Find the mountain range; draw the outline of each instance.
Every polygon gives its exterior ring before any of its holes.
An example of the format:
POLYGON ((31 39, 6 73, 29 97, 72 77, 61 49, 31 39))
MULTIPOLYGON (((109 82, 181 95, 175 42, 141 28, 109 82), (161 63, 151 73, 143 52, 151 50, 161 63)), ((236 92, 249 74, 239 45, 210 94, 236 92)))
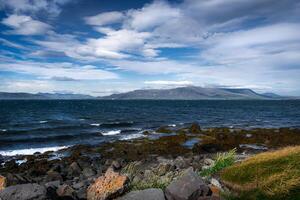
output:
POLYGON ((140 90, 136 90, 129 92, 117 94, 113 94, 109 96, 103 97, 101 99, 151 99, 155 100, 158 99, 185 100, 197 100, 212 99, 210 100, 218 99, 222 100, 223 99, 278 99, 285 98, 275 94, 271 93, 261 94, 257 93, 250 89, 240 89, 218 88, 208 88, 192 86, 182 87, 170 89, 154 89, 140 90))
POLYGON ((0 99, 43 99, 47 100, 48 99, 92 99, 96 97, 94 97, 89 95, 75 94, 71 94, 53 93, 39 93, 35 94, 29 93, 16 93, 0 92, 0 99))
POLYGON ((39 93, 35 94, 27 93, 14 93, 0 92, 0 99, 96 99, 115 100, 138 99, 161 100, 220 100, 259 99, 263 100, 274 99, 286 99, 289 97, 285 97, 272 93, 265 93, 261 94, 254 91, 246 88, 242 89, 218 88, 208 88, 192 86, 188 86, 186 87, 181 87, 169 89, 143 89, 122 93, 101 97, 94 97, 89 95, 77 94, 71 94, 49 93, 39 93))

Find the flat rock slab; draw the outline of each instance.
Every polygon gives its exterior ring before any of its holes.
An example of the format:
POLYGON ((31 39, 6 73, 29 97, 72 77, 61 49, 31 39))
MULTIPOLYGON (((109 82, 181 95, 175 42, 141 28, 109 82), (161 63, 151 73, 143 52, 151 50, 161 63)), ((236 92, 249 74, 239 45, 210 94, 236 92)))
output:
POLYGON ((166 188, 165 193, 167 199, 170 200, 197 200, 201 197, 210 196, 211 192, 209 188, 205 183, 203 179, 202 179, 194 172, 192 168, 190 168, 185 171, 181 177, 176 180, 175 180, 166 188))
POLYGON ((11 186, 4 189, 5 190, 0 191, 0 199, 3 200, 43 200, 47 198, 46 195, 46 188, 40 185, 36 184, 19 184, 21 185, 11 186))
POLYGON ((165 197, 163 191, 161 189, 151 188, 149 189, 148 189, 137 191, 133 191, 129 193, 118 199, 119 200, 165 200, 165 197))

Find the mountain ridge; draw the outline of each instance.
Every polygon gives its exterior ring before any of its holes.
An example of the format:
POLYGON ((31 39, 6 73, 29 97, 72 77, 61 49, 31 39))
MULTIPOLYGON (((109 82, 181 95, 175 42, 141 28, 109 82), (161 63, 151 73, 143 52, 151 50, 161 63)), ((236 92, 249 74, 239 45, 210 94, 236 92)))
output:
POLYGON ((236 89, 232 88, 209 88, 194 86, 187 86, 185 87, 180 87, 168 89, 140 89, 122 93, 114 94, 106 96, 100 97, 95 97, 90 95, 78 94, 52 93, 38 93, 34 94, 30 93, 18 93, 0 92, 0 99, 13 99, 39 99, 43 100, 52 99, 92 99, 115 100, 144 100, 142 99, 149 100, 230 100, 255 99, 268 100, 287 99, 291 98, 281 96, 273 93, 265 93, 261 94, 247 88, 240 88, 236 89))
POLYGON ((105 99, 138 99, 161 100, 203 100, 210 100, 218 99, 223 100, 229 99, 227 100, 242 99, 278 99, 285 98, 278 95, 276 97, 272 97, 265 95, 257 93, 251 89, 245 88, 238 89, 222 88, 208 88, 193 86, 189 86, 185 87, 181 87, 169 89, 151 89, 143 90, 141 89, 123 93, 115 94, 103 97, 98 98, 105 99))

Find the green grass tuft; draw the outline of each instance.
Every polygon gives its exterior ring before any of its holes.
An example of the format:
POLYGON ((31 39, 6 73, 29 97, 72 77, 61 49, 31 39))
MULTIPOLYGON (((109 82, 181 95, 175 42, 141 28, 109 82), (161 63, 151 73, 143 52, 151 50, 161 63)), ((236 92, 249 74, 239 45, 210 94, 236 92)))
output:
POLYGON ((215 158, 215 162, 214 165, 207 169, 205 169, 200 172, 200 176, 211 176, 216 173, 227 167, 228 167, 234 164, 236 155, 236 149, 233 149, 228 152, 222 153, 218 153, 215 158))
POLYGON ((289 199, 293 200, 300 199, 300 145, 295 147, 289 147, 279 150, 258 154, 232 166, 225 169, 221 172, 221 179, 230 188, 239 193, 239 198, 235 199, 275 199, 289 199))

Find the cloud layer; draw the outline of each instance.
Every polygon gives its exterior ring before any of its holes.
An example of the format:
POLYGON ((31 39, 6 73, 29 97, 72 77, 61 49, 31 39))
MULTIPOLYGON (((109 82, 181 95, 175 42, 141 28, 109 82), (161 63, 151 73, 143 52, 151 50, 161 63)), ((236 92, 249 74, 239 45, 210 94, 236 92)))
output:
MULTIPOLYGON (((7 14, 0 22, 7 28, 1 32, 5 37, 0 42, 10 49, 6 50, 1 59, 9 62, 0 65, 0 70, 33 76, 36 81, 47 80, 58 83, 62 85, 75 80, 86 81, 86 86, 96 87, 89 81, 94 80, 108 80, 115 84, 112 89, 107 86, 103 90, 124 90, 123 86, 125 81, 127 89, 168 85, 215 85, 238 87, 248 87, 261 91, 271 91, 286 94, 300 95, 299 85, 300 67, 300 38, 299 34, 300 26, 299 1, 287 0, 280 1, 264 0, 243 1, 229 0, 212 0, 208 1, 188 0, 177 2, 158 0, 148 3, 141 4, 138 8, 110 9, 98 11, 95 15, 95 9, 90 8, 93 14, 89 14, 89 10, 82 10, 87 14, 77 19, 80 24, 77 31, 61 24, 71 23, 73 15, 67 20, 59 16, 63 8, 68 9, 69 0, 35 1, 29 6, 19 6, 27 4, 29 0, 11 1, 1 1, 1 9, 7 14), (39 17, 39 13, 45 10, 52 15, 51 19, 39 17), (8 35, 19 35, 18 40, 10 40, 8 35), (22 52, 9 51, 15 48, 22 52), (20 45, 19 40, 25 41, 20 45), (24 49, 20 50, 21 45, 24 49)), ((88 92, 97 90, 101 92, 99 88, 91 88, 88 92)))

